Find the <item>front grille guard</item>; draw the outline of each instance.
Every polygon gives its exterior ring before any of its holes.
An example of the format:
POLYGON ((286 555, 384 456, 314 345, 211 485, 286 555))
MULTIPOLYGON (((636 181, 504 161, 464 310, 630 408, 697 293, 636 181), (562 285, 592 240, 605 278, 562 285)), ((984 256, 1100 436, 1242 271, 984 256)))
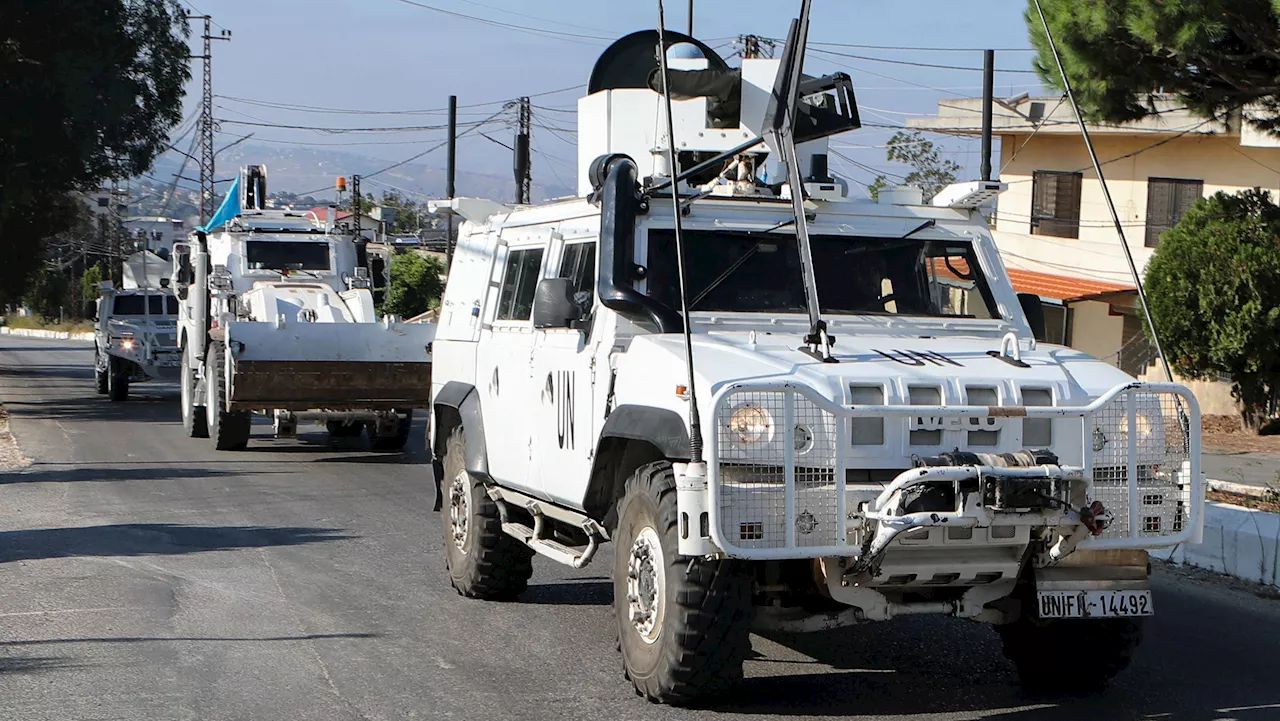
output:
MULTIPOLYGON (((869 516, 847 507, 847 475, 859 452, 852 444, 853 422, 861 418, 901 419, 904 427, 912 417, 958 418, 981 428, 982 419, 1079 419, 1077 458, 1083 461, 1079 466, 1012 469, 970 466, 947 470, 979 475, 1083 477, 1087 499, 1103 501, 1113 518, 1106 532, 1080 542, 1080 549, 1099 550, 1157 548, 1201 541, 1205 490, 1200 470, 1200 408, 1187 388, 1172 383, 1135 383, 1119 385, 1084 407, 958 406, 840 406, 805 386, 789 383, 740 383, 723 387, 714 400, 715 433, 709 433, 709 531, 712 541, 729 556, 757 560, 862 555, 866 538, 862 524, 870 520, 886 523, 873 506, 869 516), (744 436, 763 438, 753 445, 737 442, 744 436), (732 414, 743 407, 760 409, 763 413, 732 414)), ((1021 518, 994 525, 1037 525, 1031 513, 1021 518)), ((1055 437, 1054 450, 1068 459, 1071 455, 1055 437)), ((1041 514, 1039 525, 1053 525, 1053 514, 1041 514)), ((1058 520, 1079 518, 1063 511, 1058 520)))

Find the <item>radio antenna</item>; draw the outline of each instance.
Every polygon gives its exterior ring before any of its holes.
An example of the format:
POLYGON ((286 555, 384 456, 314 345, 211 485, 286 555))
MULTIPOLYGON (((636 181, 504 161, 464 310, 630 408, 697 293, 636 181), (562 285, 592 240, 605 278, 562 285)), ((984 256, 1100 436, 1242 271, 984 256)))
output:
POLYGON ((1070 102, 1096 174, 1098 178, 1136 288, 1141 307, 1161 364, 1168 380, 1172 382, 1173 376, 1168 361, 1162 349, 1158 334, 1149 307, 1142 278, 1139 273, 1126 237, 1123 225, 1119 216, 1090 134, 1076 98, 1040 0, 1033 0, 1043 25, 1047 40, 1063 83, 1063 88, 1070 102))
MULTIPOLYGON (((688 300, 686 265, 683 238, 681 202, 678 183, 672 182, 671 191, 681 309, 684 320, 684 336, 687 370, 687 389, 690 405, 689 419, 690 431, 690 464, 702 464, 703 440, 696 392, 692 339, 692 325, 688 300)), ((670 174, 674 178, 678 176, 679 171, 674 133, 673 106, 670 88, 670 81, 665 34, 665 10, 663 0, 658 0, 658 33, 659 39, 657 51, 662 81, 662 90, 666 120, 667 150, 670 174)))

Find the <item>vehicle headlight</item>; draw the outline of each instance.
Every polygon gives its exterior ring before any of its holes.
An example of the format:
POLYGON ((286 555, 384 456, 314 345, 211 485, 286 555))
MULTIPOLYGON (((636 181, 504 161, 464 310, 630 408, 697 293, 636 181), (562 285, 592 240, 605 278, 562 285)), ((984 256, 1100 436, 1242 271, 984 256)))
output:
POLYGON ((120 345, 122 349, 128 351, 133 349, 135 345, 135 342, 133 338, 122 338, 120 341, 120 345))
POLYGON ((738 442, 746 444, 753 444, 768 440, 773 421, 769 413, 762 408, 752 405, 744 405, 735 409, 730 416, 729 423, 730 430, 735 434, 738 442))

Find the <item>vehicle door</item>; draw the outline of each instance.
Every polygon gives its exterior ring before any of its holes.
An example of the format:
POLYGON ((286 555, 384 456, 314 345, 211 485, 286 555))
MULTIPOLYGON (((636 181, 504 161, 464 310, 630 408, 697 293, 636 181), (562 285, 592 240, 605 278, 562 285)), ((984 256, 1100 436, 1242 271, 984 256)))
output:
POLYGON ((534 481, 543 496, 566 505, 579 506, 590 472, 598 423, 597 400, 604 400, 598 384, 600 378, 607 380, 609 375, 607 358, 598 359, 600 333, 592 333, 595 313, 596 238, 558 239, 549 248, 554 256, 547 277, 569 279, 574 295, 582 304, 582 317, 570 328, 534 329, 533 382, 530 398, 534 412, 534 481))
POLYGON ((533 492, 530 473, 531 411, 528 403, 534 336, 531 315, 534 297, 547 255, 548 232, 543 234, 524 232, 508 237, 510 230, 504 230, 495 267, 502 270, 497 275, 496 302, 487 302, 485 310, 486 316, 478 341, 475 384, 481 400, 481 410, 490 474, 503 484, 533 492))

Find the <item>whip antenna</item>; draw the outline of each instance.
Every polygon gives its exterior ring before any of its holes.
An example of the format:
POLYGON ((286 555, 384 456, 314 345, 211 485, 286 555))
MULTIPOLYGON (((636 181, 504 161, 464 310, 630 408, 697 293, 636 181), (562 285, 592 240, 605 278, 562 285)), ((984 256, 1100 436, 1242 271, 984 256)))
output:
MULTIPOLYGON (((684 339, 687 369, 687 391, 690 403, 689 423, 690 427, 690 463, 697 464, 702 462, 703 440, 696 391, 691 332, 692 328, 686 278, 686 260, 684 251, 681 204, 678 183, 672 182, 671 191, 681 309, 684 320, 684 339)), ((674 135, 673 106, 670 88, 670 77, 667 56, 667 46, 665 38, 665 10, 663 0, 658 0, 658 54, 666 119, 667 149, 671 175, 674 179, 679 173, 674 135)))

